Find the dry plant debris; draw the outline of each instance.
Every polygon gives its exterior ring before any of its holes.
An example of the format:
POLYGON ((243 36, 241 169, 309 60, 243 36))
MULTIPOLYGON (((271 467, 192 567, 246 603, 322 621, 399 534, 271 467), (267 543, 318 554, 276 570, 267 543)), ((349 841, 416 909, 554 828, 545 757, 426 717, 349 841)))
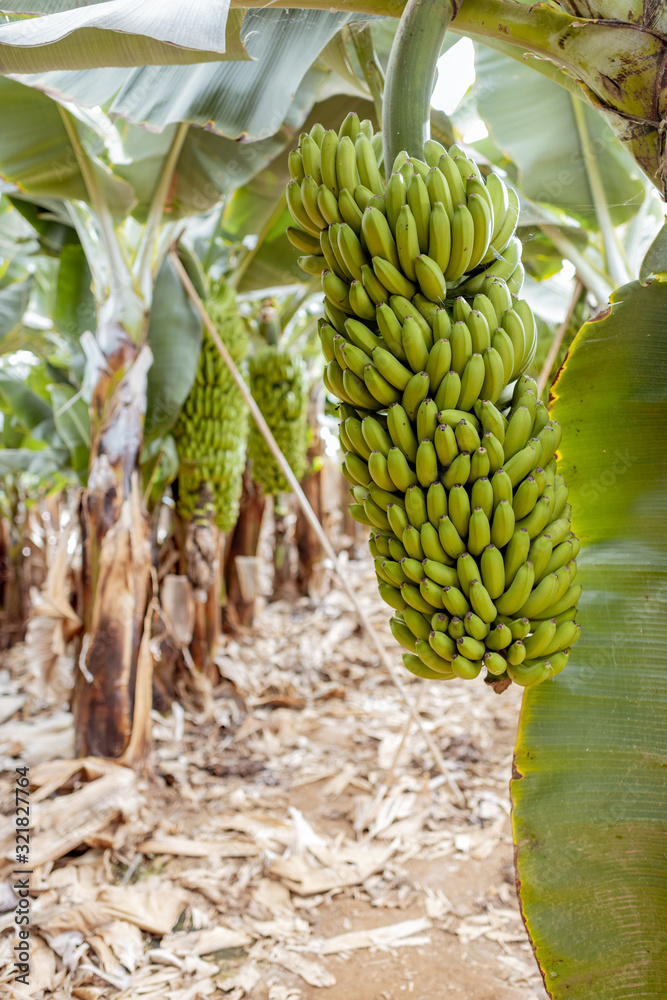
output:
MULTIPOLYGON (((153 715, 153 774, 143 777, 111 761, 72 760, 72 719, 62 705, 22 694, 36 667, 22 646, 7 654, 0 676, 0 754, 4 771, 0 831, 0 998, 103 1000, 198 1000, 204 998, 263 1000, 390 1000, 465 996, 469 1000, 544 1000, 545 995, 519 914, 513 883, 508 786, 520 691, 473 693, 464 682, 432 684, 415 679, 406 682, 464 800, 459 802, 361 631, 344 595, 334 589, 319 602, 275 603, 264 608, 251 631, 224 642, 219 653, 220 684, 208 693, 200 685, 190 704, 173 704, 170 716, 153 715), (14 905, 10 876, 13 769, 18 760, 31 764, 33 875, 31 988, 27 992, 11 983, 14 905)), ((392 653, 398 656, 368 562, 349 564, 355 588, 392 653)))

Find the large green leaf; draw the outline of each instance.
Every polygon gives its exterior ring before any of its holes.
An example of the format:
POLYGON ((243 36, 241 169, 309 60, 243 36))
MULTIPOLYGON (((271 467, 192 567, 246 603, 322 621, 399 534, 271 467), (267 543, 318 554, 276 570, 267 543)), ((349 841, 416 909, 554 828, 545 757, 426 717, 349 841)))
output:
POLYGON ((80 393, 75 391, 72 387, 61 382, 49 386, 56 430, 70 451, 72 466, 76 473, 84 477, 89 463, 90 441, 90 422, 88 406, 80 393))
POLYGON ((614 225, 626 221, 634 215, 644 198, 644 188, 632 159, 600 115, 549 78, 487 46, 476 44, 477 99, 479 110, 496 144, 514 161, 519 171, 519 185, 528 198, 560 207, 592 228, 597 226, 584 145, 578 126, 575 107, 582 112, 584 125, 614 225))
POLYGON ((94 332, 96 328, 96 309, 94 297, 91 289, 92 277, 82 246, 78 243, 71 243, 64 246, 60 257, 53 314, 53 323, 58 332, 71 341, 78 341, 81 335, 87 330, 94 332))
POLYGON ((26 280, 16 282, 0 290, 0 353, 3 349, 3 343, 8 336, 20 326, 23 315, 27 307, 32 287, 32 278, 28 276, 26 280))
POLYGON ((208 61, 240 60, 249 58, 239 37, 244 13, 241 9, 229 12, 229 0, 207 0, 199 3, 164 0, 159 4, 139 3, 134 0, 114 0, 114 3, 44 3, 12 4, 13 11, 44 14, 0 25, 0 73, 17 74, 62 69, 204 63, 208 61))
MULTIPOLYGON (((252 61, 182 66, 142 66, 136 69, 113 68, 90 71, 67 71, 39 73, 23 77, 23 82, 47 92, 62 101, 71 100, 83 106, 109 105, 110 113, 153 130, 161 130, 174 123, 187 121, 223 136, 245 142, 265 139, 278 131, 285 119, 302 80, 322 50, 352 15, 319 11, 261 9, 248 11, 242 30, 252 61)), ((327 72, 321 67, 321 81, 326 80, 327 72)), ((303 109, 304 115, 313 102, 303 109)))
POLYGON ((579 578, 584 588, 579 615, 584 631, 563 674, 525 693, 517 740, 512 795, 518 878, 522 909, 549 995, 560 1000, 664 1000, 667 977, 666 731, 667 667, 665 628, 667 614, 667 283, 657 280, 645 287, 633 282, 612 295, 613 308, 581 328, 555 389, 554 415, 563 425, 560 467, 570 487, 574 530, 584 542, 579 558, 579 578))
MULTIPOLYGON (((35 196, 88 200, 88 192, 57 103, 36 89, 0 76, 0 102, 3 108, 2 131, 0 135, 0 176, 16 184, 20 191, 35 196)), ((114 176, 106 166, 93 158, 91 164, 110 210, 116 215, 126 215, 134 201, 134 194, 129 184, 120 178, 114 176)), ((87 144, 102 145, 101 140, 94 136, 88 127, 81 125, 80 130, 87 144)))
POLYGON ((253 140, 265 138, 278 130, 285 119, 299 84, 322 49, 348 19, 349 15, 320 11, 295 11, 265 9, 249 11, 244 22, 244 34, 253 62, 185 67, 142 68, 133 72, 114 101, 110 112, 137 123, 149 123, 154 128, 162 128, 171 122, 187 121, 234 139, 253 140))
POLYGON ((48 448, 36 451, 26 448, 16 448, 14 449, 0 449, 0 477, 14 474, 27 473, 35 476, 42 480, 48 479, 58 474, 63 474, 66 468, 67 456, 66 451, 58 451, 48 448))
POLYGON ((27 430, 32 430, 42 423, 51 419, 52 412, 50 406, 17 377, 0 372, 0 401, 4 401, 10 410, 16 417, 23 428, 27 430))
POLYGON ((148 372, 145 436, 147 441, 165 433, 171 427, 188 395, 197 370, 201 341, 201 321, 185 291, 171 260, 167 257, 161 268, 156 281, 148 331, 148 340, 153 356, 153 362, 148 372))

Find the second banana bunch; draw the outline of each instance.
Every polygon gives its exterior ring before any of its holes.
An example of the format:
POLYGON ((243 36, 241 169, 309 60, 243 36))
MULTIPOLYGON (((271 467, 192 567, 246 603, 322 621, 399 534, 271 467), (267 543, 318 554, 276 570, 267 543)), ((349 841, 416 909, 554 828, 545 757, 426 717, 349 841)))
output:
POLYGON ((427 141, 424 161, 399 153, 386 184, 382 172, 382 137, 351 113, 337 132, 315 125, 291 154, 287 202, 296 226, 287 230, 306 273, 323 275, 324 315, 318 328, 326 363, 324 384, 340 401, 340 441, 345 454, 343 471, 352 486, 351 516, 371 528, 370 544, 382 599, 394 610, 391 631, 406 651, 402 661, 413 674, 434 679, 483 677, 499 691, 511 682, 527 687, 560 673, 581 630, 575 619, 581 588, 575 581, 579 541, 571 531, 567 487, 557 473, 555 455, 562 431, 538 398, 535 381, 525 375, 536 352, 536 325, 528 304, 518 297, 524 277, 519 239, 515 235, 519 201, 495 172, 485 177, 458 147, 427 141))

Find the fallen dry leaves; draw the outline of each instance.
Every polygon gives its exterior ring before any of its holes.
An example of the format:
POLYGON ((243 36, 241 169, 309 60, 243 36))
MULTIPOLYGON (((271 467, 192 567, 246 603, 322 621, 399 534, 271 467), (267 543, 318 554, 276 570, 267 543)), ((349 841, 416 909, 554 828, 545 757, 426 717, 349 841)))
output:
MULTIPOLYGON (((276 603, 262 610, 252 631, 221 646, 219 686, 191 705, 174 704, 170 716, 153 715, 154 773, 146 779, 111 761, 73 761, 71 718, 61 706, 25 699, 26 656, 19 648, 8 655, 0 679, 0 755, 3 771, 0 829, 0 997, 99 1000, 195 1000, 206 997, 240 1000, 301 1000, 321 995, 336 1000, 391 1000, 406 991, 431 1000, 446 991, 473 999, 545 1000, 511 885, 507 784, 520 694, 511 690, 499 698, 480 684, 405 682, 445 760, 447 775, 440 774, 389 678, 383 674, 342 594, 334 589, 319 602, 276 603), (13 769, 19 761, 32 765, 33 961, 29 993, 10 983, 14 898, 11 888, 13 769), (452 794, 452 781, 464 796, 462 803, 452 794)), ((369 615, 397 655, 367 563, 354 564, 350 570, 369 615)))

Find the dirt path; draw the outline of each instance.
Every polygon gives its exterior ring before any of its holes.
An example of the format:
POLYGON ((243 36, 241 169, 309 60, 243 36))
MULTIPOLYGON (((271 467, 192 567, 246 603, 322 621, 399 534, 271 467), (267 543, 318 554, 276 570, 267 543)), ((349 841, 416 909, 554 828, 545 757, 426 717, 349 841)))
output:
MULTIPOLYGON (((341 594, 332 590, 320 603, 272 604, 260 615, 254 630, 221 649, 221 685, 165 718, 155 716, 155 775, 147 781, 111 764, 103 774, 77 772, 38 805, 34 840, 47 856, 35 872, 33 912, 36 964, 31 993, 22 993, 0 972, 0 996, 189 1000, 205 997, 258 1000, 401 1000, 438 1000, 460 996, 470 1000, 546 1000, 519 915, 514 888, 508 793, 512 749, 521 693, 511 689, 499 697, 479 683, 428 684, 405 676, 407 686, 446 762, 447 776, 441 775, 392 682, 384 675, 341 594), (120 801, 109 814, 85 813, 84 800, 99 780, 123 783, 120 801), (63 854, 53 838, 54 811, 78 794, 70 822, 83 832, 63 854)), ((55 716, 32 699, 2 727, 0 746, 6 768, 44 744, 25 728, 55 716)), ((393 653, 398 655, 367 564, 352 564, 355 586, 393 653)), ((2 890, 0 970, 11 956, 11 898, 2 890)), ((8 699, 19 689, 25 656, 13 655, 2 689, 8 699)), ((38 763, 31 761, 36 798, 53 778, 55 763, 38 763)), ((3 779, 1 800, 8 815, 10 782, 3 779)), ((105 808, 114 800, 107 790, 105 808)))

